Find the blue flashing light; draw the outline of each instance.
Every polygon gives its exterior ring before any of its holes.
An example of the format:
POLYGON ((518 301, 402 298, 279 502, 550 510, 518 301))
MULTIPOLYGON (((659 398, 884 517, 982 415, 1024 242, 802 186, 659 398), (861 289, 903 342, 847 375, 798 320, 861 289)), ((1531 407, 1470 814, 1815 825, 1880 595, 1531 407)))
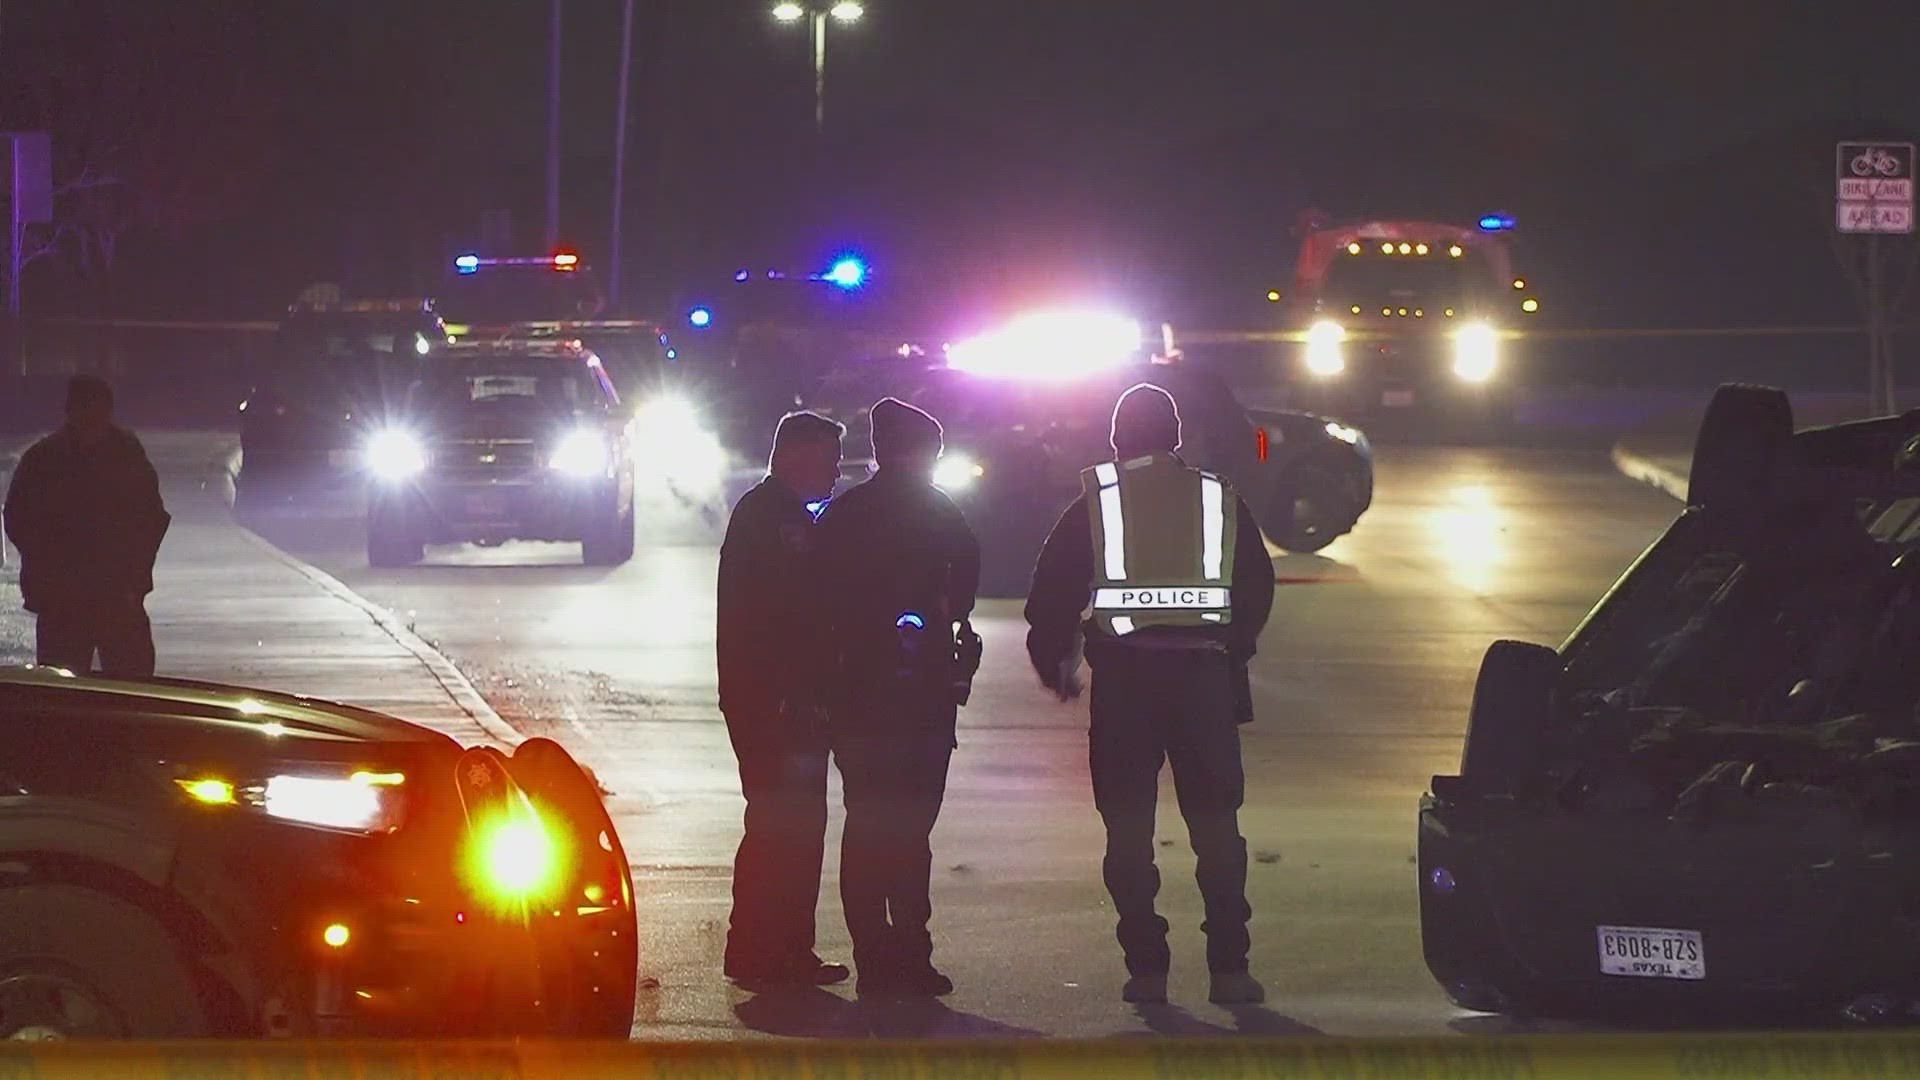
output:
POLYGON ((663 332, 658 335, 658 341, 661 346, 667 346, 669 343, 669 336, 663 332))
POLYGON ((733 281, 743 283, 749 280, 750 272, 745 269, 740 269, 734 276, 733 281))
POLYGON ((703 306, 692 309, 688 316, 689 323, 696 328, 704 328, 712 324, 713 314, 709 308, 703 306))
POLYGON ((461 274, 473 274, 477 272, 481 261, 476 254, 464 254, 456 257, 455 264, 457 271, 461 274))
POLYGON ((810 515, 817 519, 824 510, 827 504, 827 500, 817 500, 805 504, 805 508, 810 515))
POLYGON ((847 290, 858 289, 864 284, 869 270, 861 259, 849 257, 836 261, 828 271, 822 276, 822 280, 847 290))
POLYGON ((1515 229, 1515 221, 1511 215, 1503 214, 1486 214, 1479 221, 1479 228, 1483 231, 1490 232, 1509 231, 1515 229))
POLYGON ((899 617, 895 626, 902 629, 910 627, 917 630, 924 630, 926 625, 923 617, 916 612, 906 612, 899 617))

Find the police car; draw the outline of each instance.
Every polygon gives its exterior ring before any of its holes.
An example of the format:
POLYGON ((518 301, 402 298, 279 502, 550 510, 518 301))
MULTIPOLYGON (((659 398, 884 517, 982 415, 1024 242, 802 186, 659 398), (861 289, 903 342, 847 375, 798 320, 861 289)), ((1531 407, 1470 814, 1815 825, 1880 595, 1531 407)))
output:
POLYGON ((523 743, 509 756, 490 748, 463 749, 447 736, 390 716, 303 697, 179 680, 110 681, 33 667, 0 672, 0 720, 7 741, 6 798, 0 801, 0 1039, 381 1035, 470 1037, 586 1035, 625 1038, 633 1021, 637 966, 633 891, 625 854, 592 781, 559 746, 543 739, 523 743))
POLYGON ((1419 809, 1419 892, 1426 964, 1455 1002, 1471 1009, 1513 1013, 1783 1009, 1791 1016, 1909 1016, 1920 997, 1920 889, 1920 558, 1920 413, 1796 432, 1784 395, 1761 387, 1722 387, 1697 438, 1687 507, 1559 648, 1499 641, 1487 653, 1477 681, 1459 774, 1436 776, 1419 809))
POLYGON ((1112 312, 1069 308, 1030 313, 993 332, 955 343, 934 361, 910 344, 898 355, 847 366, 824 383, 811 401, 850 424, 849 448, 857 450, 869 440, 865 411, 882 394, 895 394, 931 412, 944 426, 946 449, 935 480, 961 506, 982 542, 983 588, 991 595, 1024 595, 1035 558, 1058 514, 1081 492, 1080 471, 1113 457, 1109 443, 1111 411, 1121 392, 1138 381, 1155 383, 1173 394, 1182 415, 1185 461, 1226 477, 1246 500, 1269 539, 1290 552, 1317 552, 1352 529, 1372 502, 1372 448, 1361 431, 1326 417, 1298 411, 1247 411, 1220 377, 1183 360, 1169 337, 1157 355, 1149 355, 1137 322, 1112 312))
POLYGON ((447 329, 430 300, 317 300, 294 304, 276 331, 270 351, 240 409, 241 463, 235 479, 235 508, 244 513, 304 504, 310 498, 346 494, 358 489, 364 432, 380 423, 416 377, 420 363, 447 342, 447 329))
POLYGON ((577 341, 546 339, 463 343, 443 349, 408 389, 405 404, 366 436, 361 450, 369 477, 367 532, 368 562, 379 568, 418 563, 427 543, 463 541, 492 545, 511 539, 580 542, 586 564, 615 566, 631 558, 635 549, 635 418, 626 410, 599 357, 577 341))

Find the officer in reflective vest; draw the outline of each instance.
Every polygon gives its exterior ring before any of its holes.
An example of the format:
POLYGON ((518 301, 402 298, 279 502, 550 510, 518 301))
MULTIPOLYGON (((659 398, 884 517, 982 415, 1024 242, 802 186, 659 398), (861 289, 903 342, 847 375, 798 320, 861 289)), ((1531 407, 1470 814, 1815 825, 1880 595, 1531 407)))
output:
POLYGON ((1108 833, 1103 875, 1119 916, 1117 933, 1130 974, 1122 995, 1129 1002, 1156 1003, 1167 999, 1168 924, 1154 909, 1160 879, 1153 858, 1158 773, 1168 760, 1197 861, 1197 878, 1204 902, 1211 1001, 1250 1005, 1264 1000, 1264 990, 1248 971, 1250 907, 1246 898, 1247 849, 1236 822, 1245 789, 1237 724, 1250 718, 1246 666, 1271 609, 1275 576, 1260 532, 1245 504, 1225 481, 1180 460, 1180 418, 1173 399, 1160 387, 1140 383, 1121 396, 1112 415, 1113 460, 1085 470, 1085 494, 1062 514, 1039 557, 1026 609, 1029 655, 1043 684, 1064 700, 1080 695, 1079 664, 1082 653, 1092 668, 1090 760, 1095 801, 1108 833))

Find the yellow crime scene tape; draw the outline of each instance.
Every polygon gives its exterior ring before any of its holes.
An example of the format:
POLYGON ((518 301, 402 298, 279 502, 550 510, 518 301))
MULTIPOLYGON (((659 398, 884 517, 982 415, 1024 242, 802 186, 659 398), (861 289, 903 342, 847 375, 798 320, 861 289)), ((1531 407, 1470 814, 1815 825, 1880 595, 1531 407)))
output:
POLYGON ((1553 1080, 1858 1080, 1920 1076, 1920 1034, 1848 1034, 1612 1036, 1586 1035, 1433 1039, 1147 1040, 909 1043, 808 1043, 790 1042, 631 1044, 532 1042, 249 1042, 21 1044, 0 1048, 0 1078, 192 1077, 213 1080, 270 1080, 398 1077, 443 1080, 510 1080, 514 1078, 646 1077, 661 1080, 998 1080, 1072 1078, 1180 1080, 1553 1080))

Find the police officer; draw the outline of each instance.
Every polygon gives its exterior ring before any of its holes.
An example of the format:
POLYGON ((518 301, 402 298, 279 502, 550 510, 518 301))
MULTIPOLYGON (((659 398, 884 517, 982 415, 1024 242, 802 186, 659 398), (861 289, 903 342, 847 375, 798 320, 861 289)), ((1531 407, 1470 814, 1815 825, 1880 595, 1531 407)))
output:
POLYGON ((890 397, 871 409, 875 476, 832 501, 821 518, 818 537, 830 641, 836 653, 836 680, 830 715, 834 756, 842 777, 846 812, 840 888, 862 993, 944 994, 953 984, 932 964, 930 836, 942 804, 955 735, 958 703, 967 695, 963 655, 976 642, 968 624, 980 577, 978 542, 957 507, 931 481, 942 446, 942 431, 934 417, 890 397))
POLYGON ((136 436, 115 425, 113 394, 105 380, 82 374, 68 382, 65 426, 31 446, 19 461, 4 504, 5 533, 21 554, 20 585, 27 610, 37 615, 36 662, 84 673, 92 670, 97 652, 102 674, 137 678, 154 674, 155 648, 144 599, 153 589, 153 566, 171 519, 164 507, 156 473, 136 436))
POLYGON ((814 518, 809 506, 829 498, 839 474, 843 425, 816 414, 801 412, 784 416, 776 430, 769 475, 736 503, 720 552, 716 635, 720 702, 738 764, 746 806, 743 837, 734 864, 733 905, 724 961, 725 975, 753 989, 807 987, 843 982, 851 973, 845 965, 824 962, 815 952, 815 920, 827 822, 828 739, 817 693, 822 674, 806 644, 814 639, 815 607, 811 594, 814 518))
POLYGON ((1108 833, 1103 875, 1118 914, 1118 935, 1130 976, 1122 995, 1132 1003, 1164 1002, 1169 968, 1168 925, 1154 910, 1160 877, 1153 861, 1157 780, 1163 761, 1170 760, 1179 803, 1197 859, 1197 879, 1204 901, 1211 1000, 1228 1005, 1264 1001, 1264 989, 1248 972, 1247 850, 1236 821, 1245 786, 1237 725, 1252 718, 1246 667, 1271 608, 1275 580, 1260 531, 1243 501, 1223 479, 1185 465, 1179 456, 1180 418, 1173 398, 1156 385, 1138 384, 1121 395, 1112 415, 1111 440, 1116 459, 1083 472, 1084 495, 1063 513, 1039 556, 1026 609, 1029 655, 1043 684, 1065 700, 1082 692, 1078 671, 1082 651, 1092 670, 1090 761, 1096 805, 1108 833))

